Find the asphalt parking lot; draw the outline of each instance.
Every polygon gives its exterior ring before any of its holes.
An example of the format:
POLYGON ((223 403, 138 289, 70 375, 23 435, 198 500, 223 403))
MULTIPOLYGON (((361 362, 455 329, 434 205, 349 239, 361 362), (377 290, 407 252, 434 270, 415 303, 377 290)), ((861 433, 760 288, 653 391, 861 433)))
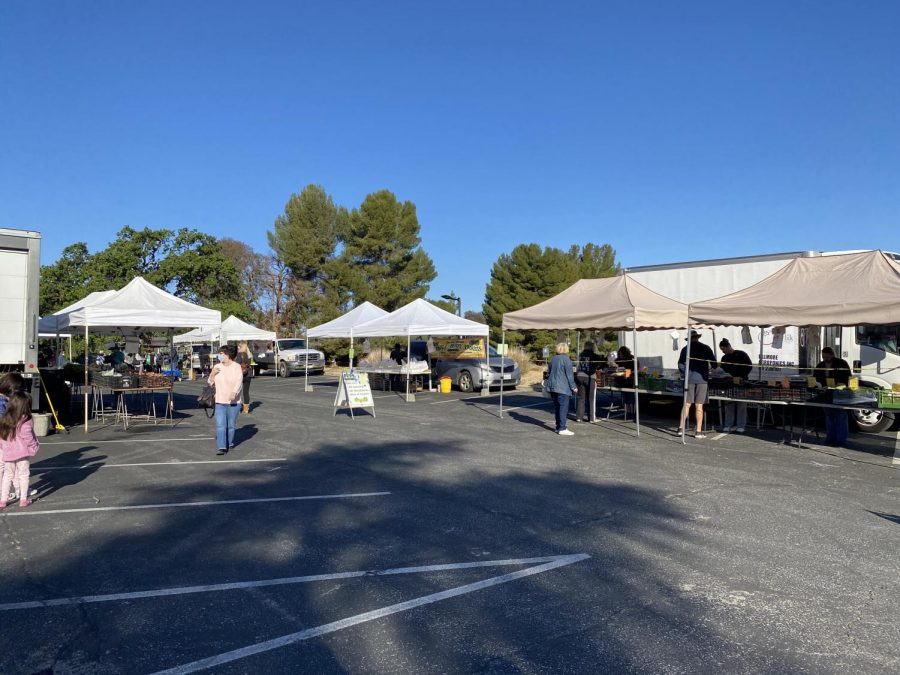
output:
POLYGON ((237 447, 225 457, 216 458, 213 423, 189 405, 200 384, 178 383, 176 426, 139 425, 49 436, 31 467, 39 500, 26 511, 12 505, 1 513, 0 673, 458 673, 739 672, 893 673, 900 670, 898 551, 900 540, 900 456, 897 431, 866 438, 854 435, 850 449, 784 446, 774 430, 680 442, 672 432, 672 421, 645 411, 641 437, 623 420, 571 425, 575 437, 553 435, 551 404, 529 390, 509 394, 504 419, 497 417, 496 397, 424 394, 414 404, 376 390, 376 415, 333 413, 334 378, 314 378, 315 391, 304 393, 302 379, 258 378, 253 383, 254 412, 240 416, 237 447))

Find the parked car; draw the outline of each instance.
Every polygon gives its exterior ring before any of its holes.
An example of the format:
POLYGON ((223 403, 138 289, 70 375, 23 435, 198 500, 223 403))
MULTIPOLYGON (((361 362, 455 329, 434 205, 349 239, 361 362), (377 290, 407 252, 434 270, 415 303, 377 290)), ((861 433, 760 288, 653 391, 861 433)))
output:
POLYGON ((277 340, 277 353, 273 348, 253 355, 259 367, 269 369, 277 367, 279 376, 286 377, 295 374, 303 373, 308 370, 308 374, 323 374, 325 369, 325 356, 323 352, 308 348, 306 339, 299 338, 284 338, 277 340))
MULTIPOLYGON (((488 359, 468 358, 432 358, 432 378, 438 380, 443 377, 450 377, 453 385, 462 392, 467 393, 487 387, 499 387, 502 379, 503 386, 514 390, 521 382, 521 374, 518 365, 508 357, 501 357, 494 348, 488 346, 488 359)), ((413 358, 420 360, 427 360, 427 350, 426 341, 416 340, 410 344, 413 358)))

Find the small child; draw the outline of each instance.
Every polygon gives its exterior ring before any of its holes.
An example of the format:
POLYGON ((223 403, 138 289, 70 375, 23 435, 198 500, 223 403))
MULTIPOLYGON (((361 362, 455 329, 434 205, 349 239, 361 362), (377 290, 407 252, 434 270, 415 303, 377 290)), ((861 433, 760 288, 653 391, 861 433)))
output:
POLYGON ((31 411, 31 398, 23 391, 14 391, 8 397, 7 409, 0 419, 0 452, 3 462, 0 478, 0 509, 7 507, 7 500, 14 477, 17 481, 19 489, 19 506, 23 508, 31 505, 32 501, 28 499, 30 471, 29 458, 37 454, 39 443, 34 432, 31 411))

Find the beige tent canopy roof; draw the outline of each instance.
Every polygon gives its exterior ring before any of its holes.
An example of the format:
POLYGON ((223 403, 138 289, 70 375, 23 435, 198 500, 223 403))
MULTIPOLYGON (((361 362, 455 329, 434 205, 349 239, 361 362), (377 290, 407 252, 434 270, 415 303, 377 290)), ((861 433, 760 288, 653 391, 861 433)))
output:
POLYGON ((626 275, 607 278, 580 280, 559 294, 531 307, 503 314, 502 327, 506 330, 569 329, 645 330, 654 329, 684 328, 688 325, 687 305, 658 294, 626 275))
POLYGON ((900 323, 900 263, 880 250, 796 259, 779 271, 750 287, 716 299, 691 304, 688 311, 693 324, 731 325, 786 326, 885 324, 900 323))

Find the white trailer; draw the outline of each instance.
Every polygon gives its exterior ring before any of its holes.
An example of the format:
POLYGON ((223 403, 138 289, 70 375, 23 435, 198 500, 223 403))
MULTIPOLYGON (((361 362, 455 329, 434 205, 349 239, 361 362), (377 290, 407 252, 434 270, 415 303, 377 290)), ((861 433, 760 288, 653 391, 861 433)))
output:
POLYGON ((0 228, 0 372, 20 372, 26 379, 30 379, 33 407, 37 407, 39 403, 38 350, 38 324, 41 236, 39 232, 0 228))
MULTIPOLYGON (((821 347, 830 346, 855 369, 863 386, 889 388, 900 381, 900 325, 847 327, 833 326, 809 328, 786 327, 761 329, 757 326, 698 328, 702 340, 718 354, 718 342, 726 337, 735 348, 746 351, 757 365, 751 376, 763 380, 778 379, 783 375, 796 374, 800 369, 814 366, 819 360, 821 347)), ((795 258, 837 254, 846 252, 804 251, 635 267, 622 270, 647 287, 663 295, 688 303, 720 297, 755 284, 781 269, 795 258)), ((685 343, 685 331, 650 331, 638 333, 636 346, 629 331, 619 334, 620 344, 632 345, 640 365, 655 369, 676 368, 678 356, 685 343)), ((894 421, 894 414, 875 411, 854 411, 853 417, 859 430, 876 432, 889 428, 894 421)))

